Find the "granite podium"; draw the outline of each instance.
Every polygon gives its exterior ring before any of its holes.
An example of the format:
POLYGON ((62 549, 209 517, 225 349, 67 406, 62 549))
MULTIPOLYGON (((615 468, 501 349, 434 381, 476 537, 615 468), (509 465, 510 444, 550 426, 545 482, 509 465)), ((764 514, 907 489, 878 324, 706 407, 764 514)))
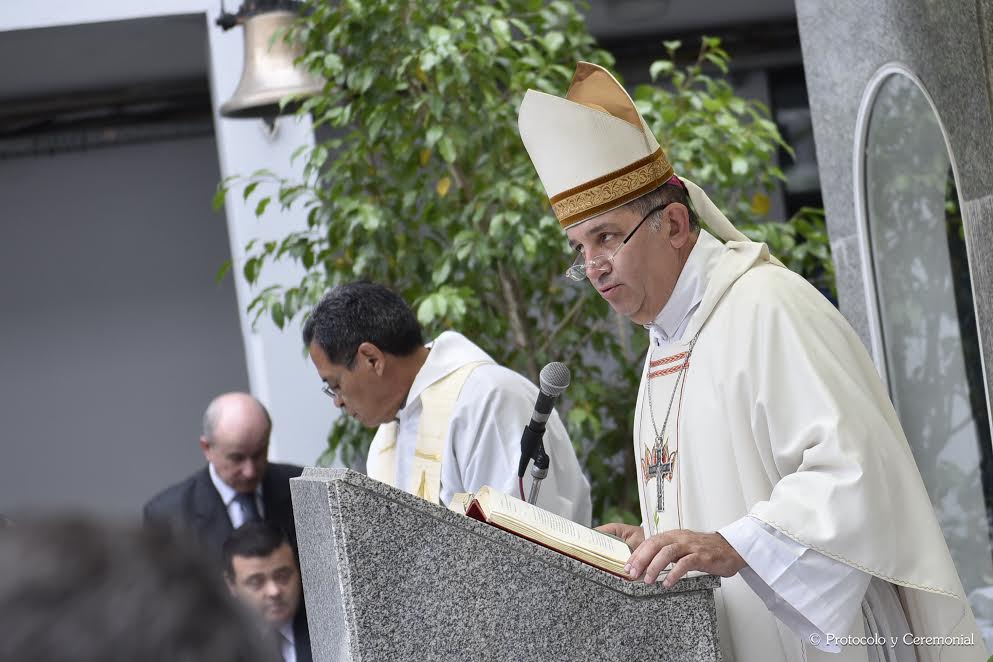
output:
POLYGON ((472 660, 519 661, 651 659, 668 662, 720 661, 714 593, 720 578, 704 575, 685 578, 671 589, 630 582, 490 526, 458 514, 348 470, 309 468, 290 482, 314 661, 321 662, 472 660))

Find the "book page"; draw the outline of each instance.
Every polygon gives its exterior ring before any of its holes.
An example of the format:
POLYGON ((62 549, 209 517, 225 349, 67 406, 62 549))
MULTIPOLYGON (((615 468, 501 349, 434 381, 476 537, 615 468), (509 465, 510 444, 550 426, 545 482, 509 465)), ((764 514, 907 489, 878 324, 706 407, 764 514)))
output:
POLYGON ((525 502, 501 493, 485 486, 476 495, 490 519, 510 520, 514 523, 519 523, 555 539, 578 548, 583 548, 623 563, 631 555, 628 546, 623 542, 525 502))

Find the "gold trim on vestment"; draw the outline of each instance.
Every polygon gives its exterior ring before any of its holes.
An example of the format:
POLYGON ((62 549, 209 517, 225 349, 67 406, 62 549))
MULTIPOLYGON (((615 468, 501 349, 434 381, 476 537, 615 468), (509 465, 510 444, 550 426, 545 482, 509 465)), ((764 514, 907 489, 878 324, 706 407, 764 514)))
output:
POLYGON ((654 189, 668 181, 675 173, 661 146, 656 152, 625 167, 558 194, 550 198, 553 210, 563 229, 628 202, 654 189))

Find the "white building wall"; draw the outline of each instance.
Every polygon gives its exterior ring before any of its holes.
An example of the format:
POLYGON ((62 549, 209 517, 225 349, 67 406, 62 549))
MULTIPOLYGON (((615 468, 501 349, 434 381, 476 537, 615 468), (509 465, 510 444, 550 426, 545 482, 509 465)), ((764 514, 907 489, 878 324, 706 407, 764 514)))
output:
MULTIPOLYGON (((319 393, 319 380, 302 351, 299 320, 281 332, 266 318, 253 328, 245 311, 255 292, 241 275, 245 244, 253 238, 272 238, 305 225, 305 216, 297 210, 282 211, 272 204, 261 221, 254 217, 254 204, 245 204, 237 191, 229 197, 225 211, 231 250, 236 266, 233 273, 248 376, 252 392, 264 402, 273 416, 274 428, 270 453, 271 460, 312 465, 325 447, 328 430, 335 414, 327 398, 319 393)), ((224 32, 214 24, 221 7, 217 0, 89 0, 57 0, 41 3, 31 0, 4 0, 0 12, 0 38, 8 31, 202 13, 208 37, 208 69, 215 120, 215 135, 221 176, 246 175, 262 167, 289 176, 297 174, 288 161, 294 148, 313 139, 310 124, 290 118, 279 119, 275 136, 267 135, 260 121, 221 119, 217 109, 232 94, 240 77, 242 62, 242 29, 224 32)), ((295 284, 302 274, 301 269, 289 263, 265 270, 260 288, 270 283, 295 284)), ((132 370, 136 385, 147 378, 136 365, 132 370)), ((237 0, 228 0, 228 11, 237 10, 237 0)), ((86 80, 77 80, 79 88, 85 88, 86 80)))

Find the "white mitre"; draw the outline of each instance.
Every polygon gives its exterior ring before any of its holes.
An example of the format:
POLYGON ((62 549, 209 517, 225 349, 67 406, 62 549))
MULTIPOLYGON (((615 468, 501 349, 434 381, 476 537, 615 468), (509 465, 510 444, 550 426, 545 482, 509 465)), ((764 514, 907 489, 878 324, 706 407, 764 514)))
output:
POLYGON ((563 229, 610 211, 650 192, 672 180, 686 188, 692 206, 702 222, 723 241, 749 241, 724 215, 699 187, 681 175, 675 181, 673 168, 664 151, 622 85, 604 68, 591 63, 579 62, 569 89, 564 98, 532 90, 526 92, 519 111, 518 121, 521 138, 549 198, 553 210, 563 229))
POLYGON ((673 169, 660 145, 640 115, 629 95, 610 73, 596 65, 580 61, 567 95, 563 98, 531 90, 526 93, 519 112, 519 128, 521 136, 561 225, 565 228, 622 205, 662 185, 672 177, 673 169))

